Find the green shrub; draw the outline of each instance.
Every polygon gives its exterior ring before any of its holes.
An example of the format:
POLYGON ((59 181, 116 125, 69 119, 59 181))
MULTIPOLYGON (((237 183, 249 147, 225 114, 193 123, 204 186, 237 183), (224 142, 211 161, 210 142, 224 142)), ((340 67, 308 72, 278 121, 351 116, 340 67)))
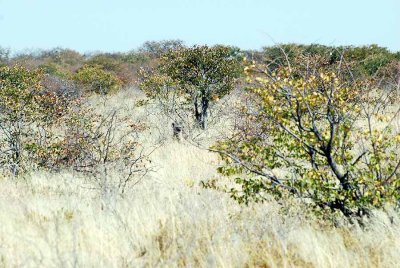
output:
POLYGON ((241 109, 243 116, 240 126, 230 139, 220 142, 214 147, 227 163, 218 170, 224 175, 238 175, 236 181, 241 189, 232 189, 232 196, 240 202, 263 201, 267 192, 279 198, 285 195, 293 196, 312 204, 317 212, 338 211, 349 217, 368 213, 371 208, 383 207, 386 203, 398 204, 400 197, 400 133, 396 133, 392 126, 393 122, 400 111, 398 93, 395 88, 383 90, 377 88, 379 80, 368 79, 360 81, 349 81, 338 66, 335 73, 325 67, 311 64, 308 70, 292 68, 280 68, 272 72, 264 65, 252 66, 247 69, 249 84, 248 93, 249 99, 241 109))
POLYGON ((95 66, 99 67, 103 70, 111 72, 116 72, 121 67, 122 61, 122 56, 115 54, 106 53, 104 54, 100 54, 92 56, 91 58, 87 60, 85 64, 89 66, 95 66))
POLYGON ((231 47, 219 46, 210 47, 206 46, 195 46, 191 48, 182 48, 175 50, 170 50, 161 57, 157 70, 153 74, 143 73, 143 80, 141 87, 149 96, 154 97, 170 98, 178 100, 182 100, 179 107, 174 108, 183 109, 189 107, 193 112, 195 119, 201 128, 206 129, 210 105, 215 101, 227 94, 233 89, 239 75, 239 50, 231 47))
POLYGON ((62 70, 57 64, 53 63, 45 63, 39 65, 38 68, 42 70, 44 74, 50 75, 52 76, 56 76, 62 79, 68 79, 68 81, 71 77, 71 75, 69 72, 65 71, 62 70))
POLYGON ((74 76, 74 80, 82 84, 86 87, 91 91, 101 94, 107 94, 114 91, 118 90, 122 86, 122 82, 113 74, 104 70, 99 66, 96 65, 94 66, 85 65, 84 67, 80 68, 74 76))
POLYGON ((270 69, 275 69, 282 66, 288 66, 288 64, 298 65, 304 63, 309 57, 319 58, 319 61, 327 65, 334 65, 341 60, 345 60, 346 64, 351 65, 355 76, 361 76, 365 75, 370 76, 376 73, 380 68, 385 66, 398 57, 396 53, 391 53, 388 49, 374 45, 355 47, 357 46, 338 46, 340 47, 327 46, 316 44, 305 45, 299 44, 284 44, 263 48, 264 61, 266 61, 270 69))
POLYGON ((114 111, 107 114, 97 114, 90 108, 77 96, 72 96, 66 92, 59 92, 44 88, 42 82, 43 76, 41 70, 30 71, 22 67, 0 67, 0 171, 5 172, 10 172, 15 176, 22 175, 26 172, 36 168, 51 170, 70 169, 90 175, 97 179, 106 177, 109 169, 116 170, 121 176, 117 186, 122 193, 130 181, 140 179, 146 171, 147 156, 137 139, 139 133, 145 129, 144 125, 132 121, 129 117, 123 116, 114 111))
POLYGON ((84 58, 80 53, 70 49, 57 48, 53 48, 55 49, 40 52, 36 57, 36 58, 48 63, 57 65, 64 68, 68 66, 75 66, 80 64, 83 62, 84 58))
POLYGON ((99 67, 103 70, 109 72, 117 77, 121 81, 124 86, 133 84, 136 80, 136 76, 138 67, 133 64, 145 63, 137 60, 136 63, 133 58, 128 58, 128 54, 116 53, 101 53, 103 54, 98 54, 91 57, 86 61, 86 65, 89 66, 99 67))
POLYGON ((30 154, 38 147, 47 145, 52 136, 50 129, 65 112, 66 107, 58 105, 62 101, 55 94, 45 91, 41 85, 42 73, 39 71, 30 71, 22 67, 2 67, 0 70, 0 152, 0 162, 3 169, 11 171, 14 175, 18 175, 20 171, 24 169, 30 161, 30 154))

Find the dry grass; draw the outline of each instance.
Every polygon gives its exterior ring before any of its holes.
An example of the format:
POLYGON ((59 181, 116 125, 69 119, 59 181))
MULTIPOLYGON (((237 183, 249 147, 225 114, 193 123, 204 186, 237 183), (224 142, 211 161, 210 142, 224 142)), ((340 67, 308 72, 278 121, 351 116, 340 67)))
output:
MULTIPOLYGON (((16 181, 10 178, 0 178, 0 266, 9 267, 155 267, 254 267, 397 267, 400 262, 400 216, 389 209, 386 213, 378 210, 363 229, 357 225, 336 227, 321 224, 307 216, 300 206, 293 205, 284 214, 281 205, 274 202, 243 207, 237 204, 226 195, 217 191, 204 189, 199 186, 199 181, 216 176, 215 169, 218 164, 217 156, 195 147, 168 139, 151 156, 155 171, 149 174, 141 183, 130 189, 123 197, 113 192, 106 195, 97 190, 95 183, 70 172, 52 174, 40 172, 32 174, 23 180, 16 181)), ((137 119, 150 120, 142 108, 129 108, 137 93, 124 92, 110 101, 116 106, 123 107, 137 119)), ((149 144, 159 140, 161 133, 151 129, 143 140, 149 144)), ((158 126, 162 126, 161 122, 152 122, 158 126)))

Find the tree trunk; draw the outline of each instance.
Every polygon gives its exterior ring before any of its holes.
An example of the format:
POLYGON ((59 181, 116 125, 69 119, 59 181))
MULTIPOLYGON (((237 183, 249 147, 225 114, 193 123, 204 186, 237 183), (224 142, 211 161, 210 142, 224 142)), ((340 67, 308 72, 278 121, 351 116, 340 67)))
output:
POLYGON ((194 101, 194 113, 196 121, 200 126, 201 118, 201 114, 199 110, 199 106, 197 96, 194 101))
POLYGON ((206 97, 208 96, 203 95, 201 98, 201 103, 199 103, 197 98, 195 99, 194 104, 194 113, 196 121, 200 127, 204 130, 207 128, 208 113, 209 105, 209 99, 206 97))
POLYGON ((201 119, 201 126, 203 130, 207 128, 208 112, 209 105, 209 101, 207 97, 205 96, 203 96, 202 98, 202 102, 201 119))

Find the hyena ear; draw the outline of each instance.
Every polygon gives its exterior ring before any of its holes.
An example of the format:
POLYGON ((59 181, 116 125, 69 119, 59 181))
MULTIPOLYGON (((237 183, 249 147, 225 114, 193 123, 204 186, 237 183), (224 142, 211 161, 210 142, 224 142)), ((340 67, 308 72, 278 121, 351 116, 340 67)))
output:
POLYGON ((173 121, 172 126, 173 127, 175 127, 175 123, 173 121))

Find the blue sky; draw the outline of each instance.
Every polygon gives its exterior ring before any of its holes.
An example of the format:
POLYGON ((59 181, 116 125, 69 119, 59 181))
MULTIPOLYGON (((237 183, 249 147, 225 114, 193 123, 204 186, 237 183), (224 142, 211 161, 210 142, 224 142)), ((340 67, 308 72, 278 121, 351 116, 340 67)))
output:
POLYGON ((276 43, 294 42, 299 43, 317 43, 335 45, 359 45, 375 43, 396 51, 400 50, 400 0, 298 0, 156 0, 139 1, 135 0, 0 0, 0 46, 10 48, 15 51, 40 48, 45 49, 59 47, 71 48, 81 52, 100 51, 127 51, 138 47, 147 40, 180 39, 189 45, 196 44, 225 44, 238 46, 247 49, 256 49, 276 43))

